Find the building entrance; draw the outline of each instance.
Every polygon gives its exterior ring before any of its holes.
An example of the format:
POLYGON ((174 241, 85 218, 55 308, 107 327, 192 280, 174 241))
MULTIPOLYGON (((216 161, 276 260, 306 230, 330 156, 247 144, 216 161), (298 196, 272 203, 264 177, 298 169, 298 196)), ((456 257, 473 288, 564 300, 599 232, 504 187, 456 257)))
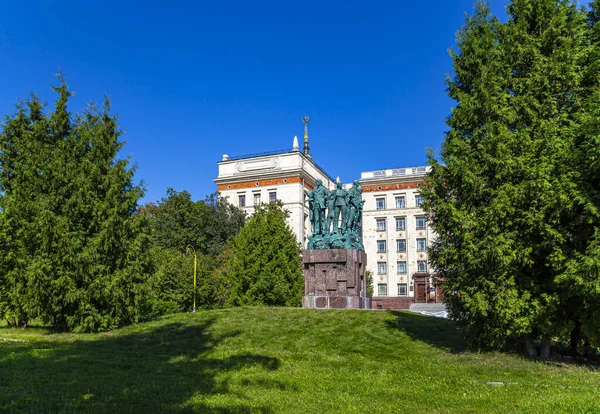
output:
POLYGON ((426 284, 424 283, 417 283, 416 286, 416 301, 419 302, 426 302, 427 300, 427 295, 426 284))

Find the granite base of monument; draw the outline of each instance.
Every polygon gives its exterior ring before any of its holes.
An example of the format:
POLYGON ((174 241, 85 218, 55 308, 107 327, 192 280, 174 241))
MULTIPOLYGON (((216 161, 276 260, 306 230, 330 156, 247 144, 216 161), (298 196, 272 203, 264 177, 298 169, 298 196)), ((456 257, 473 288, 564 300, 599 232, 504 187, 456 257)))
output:
POLYGON ((365 280, 366 256, 365 251, 350 249, 325 249, 321 250, 303 250, 303 269, 305 281, 305 294, 302 299, 302 308, 327 309, 360 309, 365 308, 366 299, 365 280))

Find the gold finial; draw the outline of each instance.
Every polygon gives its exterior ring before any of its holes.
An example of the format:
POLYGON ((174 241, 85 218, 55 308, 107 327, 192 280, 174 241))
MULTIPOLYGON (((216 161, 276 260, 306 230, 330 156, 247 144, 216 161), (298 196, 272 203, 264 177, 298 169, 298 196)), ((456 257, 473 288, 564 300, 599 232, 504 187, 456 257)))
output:
POLYGON ((311 119, 306 115, 302 118, 302 122, 304 123, 304 149, 303 147, 304 154, 308 155, 309 151, 308 140, 308 123, 311 119))

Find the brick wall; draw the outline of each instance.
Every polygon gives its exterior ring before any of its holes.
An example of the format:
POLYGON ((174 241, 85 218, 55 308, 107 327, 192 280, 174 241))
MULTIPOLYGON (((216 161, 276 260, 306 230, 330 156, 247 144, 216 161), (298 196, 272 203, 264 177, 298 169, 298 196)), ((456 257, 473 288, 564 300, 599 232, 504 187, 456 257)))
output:
POLYGON ((392 310, 409 309, 411 303, 415 302, 415 297, 382 297, 374 296, 372 298, 371 305, 372 309, 388 309, 392 310))

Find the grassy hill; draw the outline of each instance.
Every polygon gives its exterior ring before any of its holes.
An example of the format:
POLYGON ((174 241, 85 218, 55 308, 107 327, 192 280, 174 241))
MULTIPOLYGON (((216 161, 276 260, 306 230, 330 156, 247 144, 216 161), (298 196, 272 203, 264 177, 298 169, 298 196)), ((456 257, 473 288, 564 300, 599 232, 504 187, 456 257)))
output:
POLYGON ((431 412, 541 412, 600 412, 600 372, 583 367, 538 363, 507 355, 467 352, 452 322, 403 312, 319 311, 292 309, 239 308, 167 316, 158 320, 100 334, 53 334, 42 328, 0 329, 0 411, 143 412, 194 411, 205 413, 252 412, 364 413, 431 412))

